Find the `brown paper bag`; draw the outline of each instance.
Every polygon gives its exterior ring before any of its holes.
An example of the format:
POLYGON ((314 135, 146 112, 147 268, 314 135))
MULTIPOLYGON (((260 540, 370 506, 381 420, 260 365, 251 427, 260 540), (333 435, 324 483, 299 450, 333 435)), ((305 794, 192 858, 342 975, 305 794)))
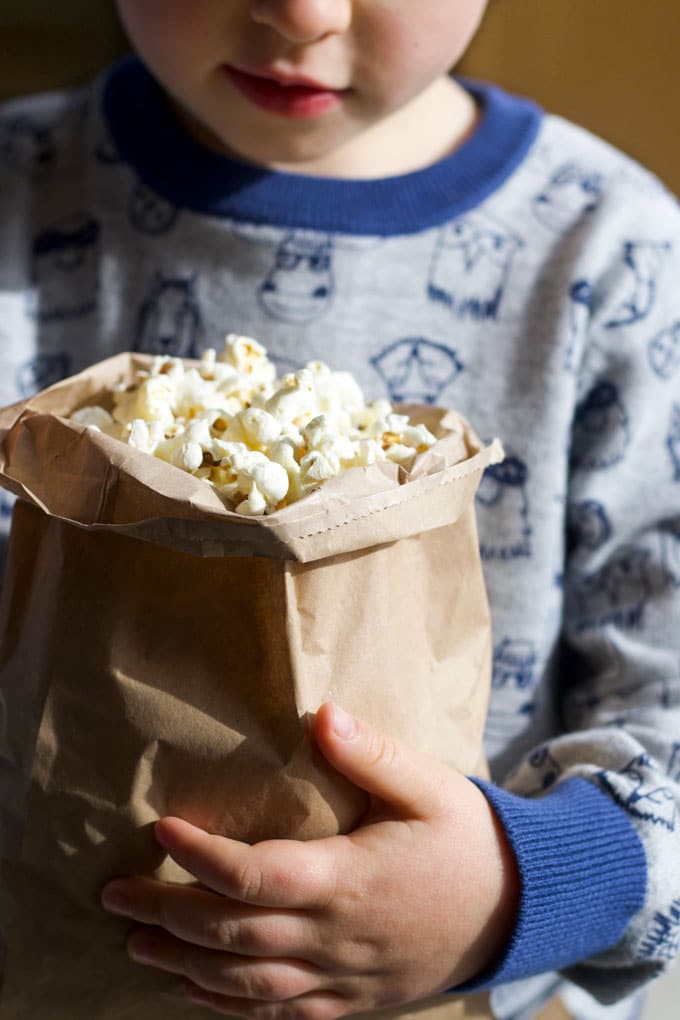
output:
MULTIPOLYGON (((309 742, 304 717, 330 698, 394 736, 468 773, 483 771, 481 744, 488 697, 491 648, 489 614, 478 551, 473 498, 483 469, 503 456, 498 441, 484 448, 460 416, 430 408, 408 409, 441 437, 410 475, 393 464, 350 470, 303 500, 266 518, 245 518, 228 511, 211 487, 176 468, 62 418, 150 361, 142 356, 120 355, 0 414, 0 482, 21 497, 15 510, 0 615, 0 691, 4 718, 0 750, 0 799, 5 842, 2 866, 10 910, 0 1020, 194 1020, 207 1014, 176 994, 182 980, 129 962, 123 944, 132 925, 103 911, 98 900, 104 883, 116 875, 148 874, 170 882, 195 882, 156 844, 151 826, 162 815, 178 815, 209 831, 252 842, 273 837, 309 839, 352 829, 364 809, 364 795, 331 769, 309 742)), ((464 1001, 442 996, 384 1016, 490 1017, 486 996, 464 1001)))

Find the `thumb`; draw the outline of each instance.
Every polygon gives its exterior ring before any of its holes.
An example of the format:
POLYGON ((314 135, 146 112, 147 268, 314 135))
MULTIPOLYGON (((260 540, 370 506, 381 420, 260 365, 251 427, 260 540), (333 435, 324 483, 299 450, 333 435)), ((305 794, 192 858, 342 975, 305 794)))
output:
POLYGON ((358 787, 414 818, 430 817, 440 811, 442 806, 442 764, 434 759, 409 748, 347 713, 337 705, 327 702, 320 707, 315 716, 313 729, 317 745, 330 764, 358 787))

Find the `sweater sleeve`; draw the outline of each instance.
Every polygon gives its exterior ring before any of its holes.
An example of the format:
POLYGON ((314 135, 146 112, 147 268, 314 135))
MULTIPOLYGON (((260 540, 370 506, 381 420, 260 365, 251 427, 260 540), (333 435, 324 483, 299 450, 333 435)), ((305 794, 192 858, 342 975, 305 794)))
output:
POLYGON ((561 733, 525 756, 501 787, 479 783, 503 824, 517 859, 521 880, 521 902, 515 930, 503 956, 490 971, 464 989, 488 987, 554 969, 604 1003, 620 1000, 669 967, 680 949, 680 391, 680 212, 671 198, 661 196, 638 203, 625 250, 571 284, 588 310, 588 327, 578 339, 579 368, 571 436, 567 505, 568 541, 563 577, 564 615, 557 670, 561 733))

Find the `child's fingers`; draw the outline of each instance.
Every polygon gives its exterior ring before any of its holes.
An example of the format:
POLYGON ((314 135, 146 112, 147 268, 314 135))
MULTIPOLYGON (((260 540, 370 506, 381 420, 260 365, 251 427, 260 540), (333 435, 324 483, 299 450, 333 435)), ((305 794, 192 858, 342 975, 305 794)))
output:
POLYGON ((332 991, 311 992, 296 998, 294 1003, 286 1003, 280 1008, 272 1005, 271 1001, 224 996, 191 986, 186 993, 189 1001, 207 1006, 213 1011, 231 1018, 242 1017, 248 1020, 257 1020, 264 1017, 323 1017, 329 1020, 346 1016, 348 1009, 344 997, 332 991))
POLYGON ((236 900, 260 906, 300 909, 311 909, 326 906, 332 897, 336 886, 334 840, 299 841, 273 840, 251 845, 217 835, 209 834, 179 818, 167 817, 155 824, 156 836, 177 863, 210 889, 236 900))
MULTIPOLYGON (((441 784, 442 766, 436 761, 409 748, 378 731, 365 722, 350 716, 336 705, 327 702, 318 709, 314 722, 314 733, 319 748, 330 763, 358 787, 396 808, 403 814, 411 818, 429 818, 441 809, 441 784)), ((447 780, 456 775, 452 770, 447 770, 447 780)))
POLYGON ((277 958, 267 959, 248 958, 232 953, 206 951, 176 938, 159 929, 146 929, 133 933, 127 940, 127 952, 136 962, 190 978, 199 987, 220 994, 274 1002, 287 1000, 323 988, 328 981, 323 972, 302 960, 277 958))
POLYGON ((106 909, 143 924, 161 928, 185 942, 208 949, 255 957, 295 956, 308 957, 307 950, 315 945, 315 932, 305 916, 292 911, 273 910, 230 901, 212 892, 185 885, 166 883, 140 875, 132 879, 118 880, 108 884, 103 891, 102 902, 106 909), (127 903, 125 907, 115 907, 107 894, 115 890, 125 892, 127 903))

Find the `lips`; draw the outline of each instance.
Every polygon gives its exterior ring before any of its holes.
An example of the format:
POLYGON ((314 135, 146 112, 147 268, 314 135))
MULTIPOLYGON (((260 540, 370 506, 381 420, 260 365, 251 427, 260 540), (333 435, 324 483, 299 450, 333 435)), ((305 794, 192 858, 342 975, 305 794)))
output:
POLYGON ((238 69, 232 66, 224 66, 226 75, 238 91, 257 106, 269 112, 296 119, 305 119, 323 115, 339 105, 349 89, 333 89, 302 76, 289 76, 275 72, 263 71, 256 74, 238 69))

